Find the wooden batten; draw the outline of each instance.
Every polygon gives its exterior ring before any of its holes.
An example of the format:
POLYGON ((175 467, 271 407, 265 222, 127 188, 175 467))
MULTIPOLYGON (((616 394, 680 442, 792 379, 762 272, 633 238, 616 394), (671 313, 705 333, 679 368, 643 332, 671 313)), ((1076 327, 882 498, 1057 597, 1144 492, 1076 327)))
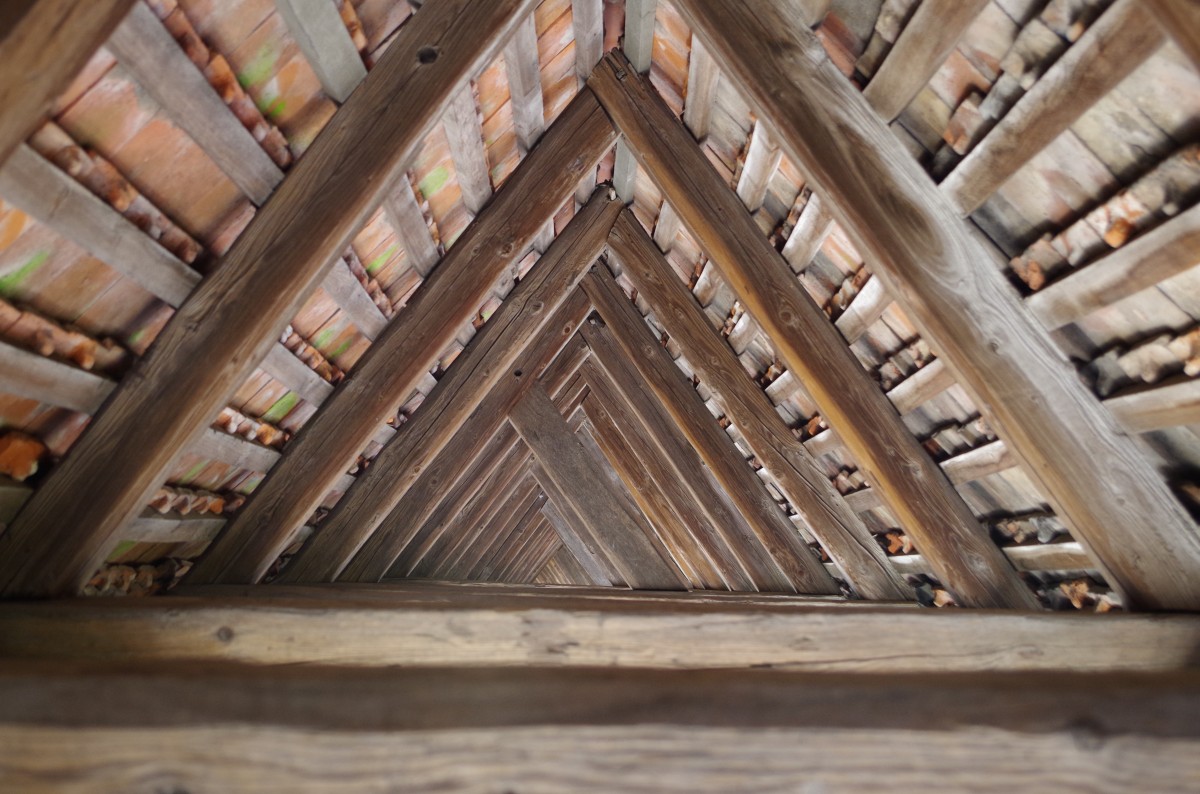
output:
POLYGON ((278 0, 276 5, 287 24, 289 30, 317 75, 326 94, 336 102, 343 103, 366 76, 366 69, 354 43, 334 4, 323 0, 278 0))
MULTIPOLYGON (((779 133, 786 153, 807 172, 874 273, 954 373, 1071 530, 1101 564, 1106 578, 1134 607, 1186 609, 1200 607, 1200 532, 1139 448, 1119 430, 1002 276, 995 257, 962 222, 955 208, 827 58, 816 38, 765 2, 754 2, 736 11, 691 0, 682 0, 678 10, 728 66, 728 73, 779 133), (775 43, 772 58, 749 57, 763 40, 775 43)), ((1141 46, 1139 4, 1119 2, 1069 52, 1108 49, 1089 47, 1119 14, 1132 17, 1129 46, 1141 46)), ((832 414, 829 421, 875 479, 869 447, 851 442, 832 414)), ((1046 116, 1039 129, 1067 118, 1074 101, 1046 116)), ((910 523, 880 488, 890 508, 912 534, 910 523)), ((975 578, 997 582, 995 571, 984 575, 972 556, 975 578)), ((1100 90, 1108 77, 1092 76, 1088 85, 1100 90)), ((908 464, 929 458, 904 452, 908 464)), ((1041 94, 1053 95, 1059 83, 1051 82, 1041 94)), ((866 414, 858 412, 852 422, 862 427, 866 414)), ((1124 50, 1111 69, 1129 61, 1124 50)), ((781 329, 771 336, 779 341, 788 335, 781 329)), ((1070 69, 1069 58, 1055 64, 1070 69)), ((1015 575, 1004 575, 1017 588, 1015 575)))

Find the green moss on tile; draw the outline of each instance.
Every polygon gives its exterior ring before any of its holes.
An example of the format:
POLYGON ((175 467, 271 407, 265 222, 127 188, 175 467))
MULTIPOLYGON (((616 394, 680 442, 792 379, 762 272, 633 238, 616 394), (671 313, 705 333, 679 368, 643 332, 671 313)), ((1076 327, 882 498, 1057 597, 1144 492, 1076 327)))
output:
POLYGON ((449 179, 449 170, 444 166, 439 166, 433 170, 420 181, 419 188, 423 196, 428 198, 437 192, 449 179))
POLYGON ((288 392, 278 400, 262 415, 261 420, 274 424, 278 423, 288 416, 298 403, 300 399, 296 393, 292 392, 288 392))
POLYGON ((21 285, 49 259, 50 251, 40 251, 35 254, 21 267, 0 278, 0 295, 6 298, 15 296, 20 291, 21 285))
POLYGON ((399 248, 399 244, 393 244, 378 256, 374 258, 365 266, 368 273, 374 275, 383 265, 387 263, 393 255, 399 248))

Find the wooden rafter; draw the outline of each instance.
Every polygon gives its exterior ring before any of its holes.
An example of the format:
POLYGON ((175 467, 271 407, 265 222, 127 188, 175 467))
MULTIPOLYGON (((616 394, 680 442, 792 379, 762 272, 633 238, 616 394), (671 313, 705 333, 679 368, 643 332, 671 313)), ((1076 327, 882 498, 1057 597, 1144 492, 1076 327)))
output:
POLYGON ((464 205, 472 216, 478 215, 493 194, 481 123, 472 85, 467 81, 454 92, 447 108, 443 123, 464 205))
MULTIPOLYGON (((863 369, 820 309, 814 304, 734 194, 708 164, 707 159, 647 81, 635 75, 619 55, 609 55, 593 75, 590 86, 696 240, 712 258, 755 320, 765 329, 789 369, 802 381, 831 426, 835 428, 872 484, 877 486, 891 510, 922 550, 938 549, 942 580, 966 605, 1035 607, 1034 598, 963 501, 901 421, 899 415, 863 369)), ((795 121, 781 117, 769 119, 776 130, 795 121)), ((722 40, 719 52, 729 64, 736 63, 722 40)), ((772 76, 784 86, 796 76, 772 76)), ((742 71, 736 78, 745 83, 748 72, 742 71)), ((856 91, 855 102, 866 107, 856 91)), ((849 86, 839 74, 839 86, 849 86)), ((701 29, 711 45, 713 37, 701 29)), ((789 129, 783 140, 794 137, 789 129)))
POLYGON ((472 75, 495 54, 501 40, 522 13, 528 13, 532 0, 443 2, 417 15, 402 31, 357 92, 335 116, 234 245, 212 277, 203 281, 163 330, 135 377, 126 380, 105 409, 0 539, 0 593, 38 595, 74 592, 93 572, 122 525, 139 512, 151 491, 268 351, 286 324, 383 197, 364 186, 392 183, 415 146, 433 126, 451 88, 472 75), (388 108, 392 116, 378 120, 379 108, 388 108), (116 452, 136 448, 137 456, 116 452))
POLYGON ((336 102, 343 103, 365 77, 367 72, 357 49, 335 5, 327 0, 276 0, 276 6, 308 62, 316 73, 326 94, 336 102))
MULTIPOLYGON (((736 12, 691 0, 681 0, 679 10, 728 66, 728 72, 780 134, 785 150, 822 190, 839 222, 887 288, 953 371, 1071 530, 1100 561, 1107 579, 1136 607, 1185 609, 1200 606, 1200 539, 1194 523, 1135 444, 1120 432, 1003 278, 994 256, 957 218, 951 204, 828 60, 815 38, 764 2, 754 1, 736 12), (749 58, 748 41, 771 42, 772 58, 749 58)), ((904 453, 907 463, 928 459, 904 453)), ((1129 7, 1119 2, 1105 16, 1129 7)))
POLYGON ((1147 0, 1146 5, 1162 25, 1165 31, 1184 52, 1196 68, 1200 70, 1200 7, 1190 0, 1147 0))

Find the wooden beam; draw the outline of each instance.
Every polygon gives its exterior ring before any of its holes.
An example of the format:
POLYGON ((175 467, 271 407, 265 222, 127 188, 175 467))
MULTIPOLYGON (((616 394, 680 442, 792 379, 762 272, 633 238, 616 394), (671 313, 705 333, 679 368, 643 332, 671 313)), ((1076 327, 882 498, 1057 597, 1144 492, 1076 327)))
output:
MULTIPOLYGON (((620 44, 633 69, 642 74, 648 74, 651 67, 657 0, 627 0, 625 10, 624 33, 620 44)), ((619 195, 626 204, 633 204, 638 165, 626 141, 620 140, 617 144, 613 176, 613 183, 619 195)))
MULTIPOLYGON (((731 532, 727 538, 758 590, 837 593, 835 584, 762 483, 720 427, 610 275, 593 272, 582 284, 616 343, 640 374, 638 385, 645 384, 655 394, 702 457, 729 498, 748 523, 754 535, 744 536, 731 532)), ((637 386, 624 380, 613 344, 606 344, 599 330, 586 325, 582 331, 599 360, 628 398, 637 386)))
POLYGON ((1193 207, 1092 263, 1074 271, 1026 299, 1026 305, 1047 329, 1056 329, 1187 270, 1200 263, 1200 207, 1193 207))
POLYGON ((265 151, 222 100, 203 74, 189 58, 148 5, 137 2, 109 40, 107 46, 143 89, 159 103, 171 118, 255 204, 261 206, 283 179, 283 174, 265 151))
POLYGON ((519 583, 531 583, 538 573, 545 565, 563 546, 555 531, 543 513, 539 513, 532 528, 533 538, 522 559, 517 560, 507 574, 510 580, 519 583))
POLYGON ((603 0, 572 0, 571 5, 575 52, 575 71, 580 87, 585 83, 592 70, 603 54, 603 0))
POLYGON ((610 235, 610 247, 623 266, 623 272, 658 317, 727 416, 738 429, 752 453, 768 471, 786 498, 803 518, 805 525, 843 572, 849 583, 865 598, 876 600, 911 598, 911 589, 888 563, 882 549, 858 516, 851 510, 812 457, 775 410, 765 393, 751 380, 726 342, 722 339, 670 264, 663 258, 632 215, 627 212, 620 216, 610 235))
POLYGON ((170 468, 266 354, 286 324, 379 203, 379 193, 364 186, 392 184, 414 148, 432 126, 449 90, 485 64, 512 23, 532 6, 532 0, 439 2, 407 23, 352 99, 338 112, 209 278, 205 279, 172 318, 140 365, 137 378, 129 378, 0 539, 0 593, 45 596, 74 592, 93 571, 122 525, 138 512, 170 468), (115 449, 138 449, 139 455, 113 455, 115 449), (367 115, 379 123, 361 123, 367 115))
POLYGON ((735 190, 749 212, 754 213, 762 206, 766 196, 771 178, 782 160, 782 152, 772 140, 772 136, 760 120, 755 125, 751 134, 741 173, 735 190))
MULTIPOLYGON (((1036 600, 926 452, 921 448, 891 405, 761 231, 647 81, 638 77, 617 57, 609 55, 593 75, 590 86, 699 244, 706 250, 756 322, 764 329, 792 374, 800 380, 874 486, 878 487, 893 514, 925 554, 933 554, 941 565, 938 577, 959 597, 960 603, 976 606, 1036 607, 1036 600)), ((713 22, 706 12, 686 12, 687 19, 703 18, 704 24, 728 24, 732 33, 759 24, 757 7, 745 20, 713 22)), ((787 125, 814 126, 816 117, 800 121, 763 114, 778 132, 787 125)), ((738 60, 723 39, 713 51, 731 65, 738 60)), ((768 36, 763 26, 761 41, 775 40, 794 24, 789 20, 768 36)), ((746 67, 739 64, 738 82, 749 95, 746 67)), ((797 75, 783 69, 777 78, 789 87, 797 75)), ((693 24, 711 46, 715 37, 707 30, 693 24)), ((793 156, 794 162, 817 171, 811 161, 793 156)), ((852 89, 839 73, 836 85, 848 92, 852 89)), ((867 115, 872 113, 855 91, 855 100, 867 115)), ((873 115, 868 116, 887 136, 891 135, 873 115)), ((826 197, 839 196, 820 183, 826 197)), ((789 127, 783 141, 796 137, 789 127)), ((817 47, 815 36, 801 31, 817 47)), ((873 221, 889 217, 881 212, 873 221)))
POLYGON ((1005 279, 994 256, 958 218, 946 198, 829 61, 815 38, 755 0, 752 10, 733 15, 689 0, 680 2, 681 13, 722 53, 741 87, 782 137, 783 148, 823 191, 840 224, 883 284, 957 377, 1071 531, 1100 562, 1107 580, 1136 608, 1200 608, 1200 538, 1196 526, 1135 443, 1120 433, 1109 413, 1090 394, 1048 334, 1028 312, 1005 279), (779 42, 781 56, 766 60, 746 58, 736 42, 745 35, 759 42, 769 35, 779 42), (788 67, 789 57, 814 65, 799 71, 788 67), (764 86, 785 86, 773 95, 764 86))
POLYGON ((91 415, 95 413, 115 387, 115 382, 94 373, 0 342, 0 382, 5 393, 47 404, 61 407, 91 415))
POLYGON ((525 476, 521 478, 520 485, 490 519, 488 527, 470 550, 476 553, 469 567, 465 568, 459 577, 470 581, 493 581, 495 567, 510 543, 515 542, 525 518, 538 512, 546 500, 536 481, 525 469, 525 476))
POLYGON ((372 341, 377 338, 387 324, 387 319, 343 260, 333 265, 323 282, 322 286, 366 338, 372 341))
POLYGON ((427 278, 440 259, 439 252, 421 208, 417 202, 413 187, 406 173, 402 174, 384 199, 384 209, 388 220, 394 229, 410 264, 422 278, 427 278))
MULTIPOLYGON (((553 569, 552 575, 554 583, 584 586, 600 585, 600 583, 591 578, 575 556, 564 544, 552 556, 537 576, 544 576, 553 569)), ((543 514, 550 523, 551 521, 544 506, 543 514)))
POLYGON ((314 406, 320 406, 332 393, 335 387, 326 381, 288 349, 281 344, 277 344, 271 347, 267 355, 260 364, 260 368, 269 375, 284 384, 314 406))
POLYGON ((276 0, 276 7, 287 24, 289 31, 320 81, 324 92, 337 103, 343 104, 367 73, 361 57, 334 3, 324 0, 276 0))
POLYGON ((478 666, 505 665, 649 667, 676 670, 694 668, 787 668, 817 672, 907 674, 1004 670, 1037 680, 1030 672, 1169 671, 1195 667, 1200 635, 1200 617, 1193 615, 1093 615, 1041 612, 939 610, 761 594, 634 592, 605 588, 553 589, 396 582, 383 585, 272 586, 259 588, 207 587, 162 599, 109 599, 0 604, 0 654, 7 660, 78 660, 118 665, 139 661, 218 660, 277 665, 330 664, 368 666, 478 666))
POLYGON ((718 66, 697 36, 691 36, 691 40, 683 118, 684 122, 696 140, 701 141, 708 136, 720 75, 718 66))
POLYGON ((942 190, 959 213, 965 216, 975 211, 1009 178, 1152 55, 1166 41, 1162 29, 1141 0, 1117 0, 1038 81, 951 173, 941 184, 942 190))
POLYGON ((715 567, 726 589, 744 591, 756 589, 753 581, 746 573, 723 534, 745 524, 719 495, 719 489, 700 458, 670 416, 650 394, 636 406, 628 400, 613 381, 620 378, 629 390, 633 371, 614 366, 618 372, 612 377, 593 361, 589 361, 580 370, 589 387, 589 397, 584 403, 590 419, 602 437, 609 434, 615 426, 633 454, 648 470, 654 482, 675 513, 694 537, 695 551, 687 551, 692 556, 703 555, 709 565, 715 567))
POLYGON ((834 222, 832 216, 818 195, 814 193, 810 196, 780 252, 794 272, 801 273, 809 266, 834 228, 834 222))
MULTIPOLYGON (((1087 570, 1093 567, 1094 563, 1089 556, 1078 543, 1072 542, 1055 543, 1008 547, 1002 550, 1018 570, 1035 572, 1044 571, 1056 571, 1087 570)), ((919 554, 891 556, 889 561, 905 574, 928 574, 932 572, 919 554)))
POLYGON ((135 4, 136 0, 14 0, 0 10, 0 95, 0 106, 5 110, 0 116, 0 164, 4 163, 18 146, 48 118, 57 100, 135 4))
POLYGON ((1191 0, 1147 0, 1146 6, 1163 27, 1165 31, 1185 54, 1196 68, 1200 70, 1200 8, 1191 0))
POLYGON ((509 87, 514 132, 521 155, 530 151, 545 129, 544 110, 538 53, 538 40, 534 18, 532 14, 518 26, 516 32, 504 49, 504 59, 509 87))
POLYGON ((493 194, 481 123, 473 89, 469 81, 455 91, 447 108, 443 122, 463 203, 472 216, 478 215, 493 194))
POLYGON ((197 582, 256 582, 278 551, 278 538, 306 521, 323 497, 329 483, 348 468, 375 431, 395 409, 396 395, 408 395, 459 331, 476 314, 493 283, 573 191, 579 175, 597 162, 615 135, 594 98, 586 92, 572 101, 532 154, 518 166, 483 215, 469 226, 447 256, 362 358, 347 381, 293 441, 278 470, 264 481, 251 501, 189 575, 197 582))
POLYGON ((573 508, 570 501, 540 465, 535 462, 533 472, 549 498, 542 510, 564 545, 586 570, 590 579, 598 585, 619 588, 627 587, 622 573, 599 545, 587 533, 587 523, 573 508))
POLYGON ((864 97, 886 123, 894 121, 925 86, 944 63, 971 24, 987 5, 990 0, 926 0, 918 6, 880 67, 863 92, 864 97))
POLYGON ((147 511, 129 524, 125 531, 123 540, 150 543, 193 543, 209 541, 217 534, 226 521, 224 516, 209 514, 188 516, 162 515, 152 511, 147 511))
MULTIPOLYGON (((602 252, 608 231, 620 205, 605 192, 597 195, 571 222, 526 278, 520 283, 452 365, 412 419, 404 425, 360 479, 358 488, 353 489, 331 514, 283 576, 289 581, 333 581, 362 547, 353 581, 374 581, 383 576, 403 546, 388 534, 362 548, 449 443, 465 429, 478 450, 499 427, 505 415, 568 341, 587 313, 586 299, 569 300, 588 266, 602 252), (471 422, 486 401, 486 420, 471 422)), ((454 484, 463 456, 441 462, 441 495, 454 484)), ((265 567, 278 547, 270 549, 260 566, 265 567)), ((431 510, 439 499, 427 502, 431 510)))
POLYGON ((1105 400, 1104 404, 1114 415, 1123 428, 1130 433, 1143 433, 1179 425, 1200 424, 1200 380, 1189 379, 1121 395, 1105 400))
POLYGON ((661 205, 659 215, 655 224, 653 237, 656 244, 664 253, 670 250, 681 226, 678 216, 665 200, 661 205))
POLYGON ((680 589, 686 587, 681 574, 640 511, 611 484, 605 475, 602 463, 594 457, 572 433, 549 397, 540 386, 527 392, 511 413, 510 421, 528 445, 545 473, 583 523, 580 528, 617 568, 625 582, 638 589, 680 589))

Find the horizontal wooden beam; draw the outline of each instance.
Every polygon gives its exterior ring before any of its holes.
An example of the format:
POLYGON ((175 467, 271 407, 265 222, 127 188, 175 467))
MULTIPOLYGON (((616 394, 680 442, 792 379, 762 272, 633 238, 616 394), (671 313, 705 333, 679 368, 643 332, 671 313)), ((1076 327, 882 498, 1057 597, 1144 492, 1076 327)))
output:
POLYGON ((393 184, 412 151, 432 127, 450 90, 484 66, 517 18, 531 9, 533 0, 462 0, 432 5, 406 24, 355 95, 340 109, 216 268, 172 317, 139 367, 137 378, 127 378, 101 413, 0 539, 0 594, 45 595, 75 592, 92 573, 122 525, 138 513, 175 462, 265 356, 284 327, 381 201, 380 187, 393 184), (122 449, 138 449, 138 455, 113 454, 122 449))
MULTIPOLYGON (((817 39, 764 0, 749 0, 737 9, 690 0, 679 0, 679 12, 728 64, 728 73, 779 134, 783 148, 828 200, 836 219, 882 283, 972 398, 1074 535, 1101 562, 1106 578, 1134 608, 1200 609, 1200 532, 1141 449, 1121 433, 1111 416, 1080 381, 1075 369, 1007 283, 994 251, 987 249, 965 224, 947 198, 830 61, 817 39), (774 41, 771 58, 753 57, 753 43, 774 41)), ((1140 14, 1138 4, 1118 0, 1098 22, 1102 32, 1116 16, 1140 14)), ((1140 46, 1141 26, 1112 32, 1118 50, 1140 46)), ((847 444, 861 465, 869 462, 853 444, 847 444)), ((1081 75, 1074 75, 1065 90, 1074 91, 1081 75)), ((848 441, 839 422, 829 423, 848 441)), ((915 455, 899 453, 909 466, 915 455)), ((1063 118, 1056 110, 1046 123, 1063 118)), ((1088 46, 1082 38, 1072 49, 1088 46)), ((851 420, 863 425, 863 414, 851 420)))
POLYGON ((55 103, 93 55, 125 17, 137 0, 13 0, 0 11, 0 106, 5 110, 0 116, 0 164, 4 163, 12 152, 48 118, 55 103))
POLYGON ((414 582, 377 585, 348 585, 185 588, 178 597, 149 600, 73 600, 38 603, 0 603, 0 656, 8 660, 79 659, 119 664, 143 660, 226 660, 267 664, 414 665, 488 666, 501 665, 652 667, 666 669, 775 667, 816 672, 943 673, 978 671, 1162 671, 1196 667, 1200 620, 1197 615, 1149 616, 922 609, 907 605, 881 605, 797 596, 717 593, 652 593, 607 589, 555 589, 509 586, 467 586, 414 582))

